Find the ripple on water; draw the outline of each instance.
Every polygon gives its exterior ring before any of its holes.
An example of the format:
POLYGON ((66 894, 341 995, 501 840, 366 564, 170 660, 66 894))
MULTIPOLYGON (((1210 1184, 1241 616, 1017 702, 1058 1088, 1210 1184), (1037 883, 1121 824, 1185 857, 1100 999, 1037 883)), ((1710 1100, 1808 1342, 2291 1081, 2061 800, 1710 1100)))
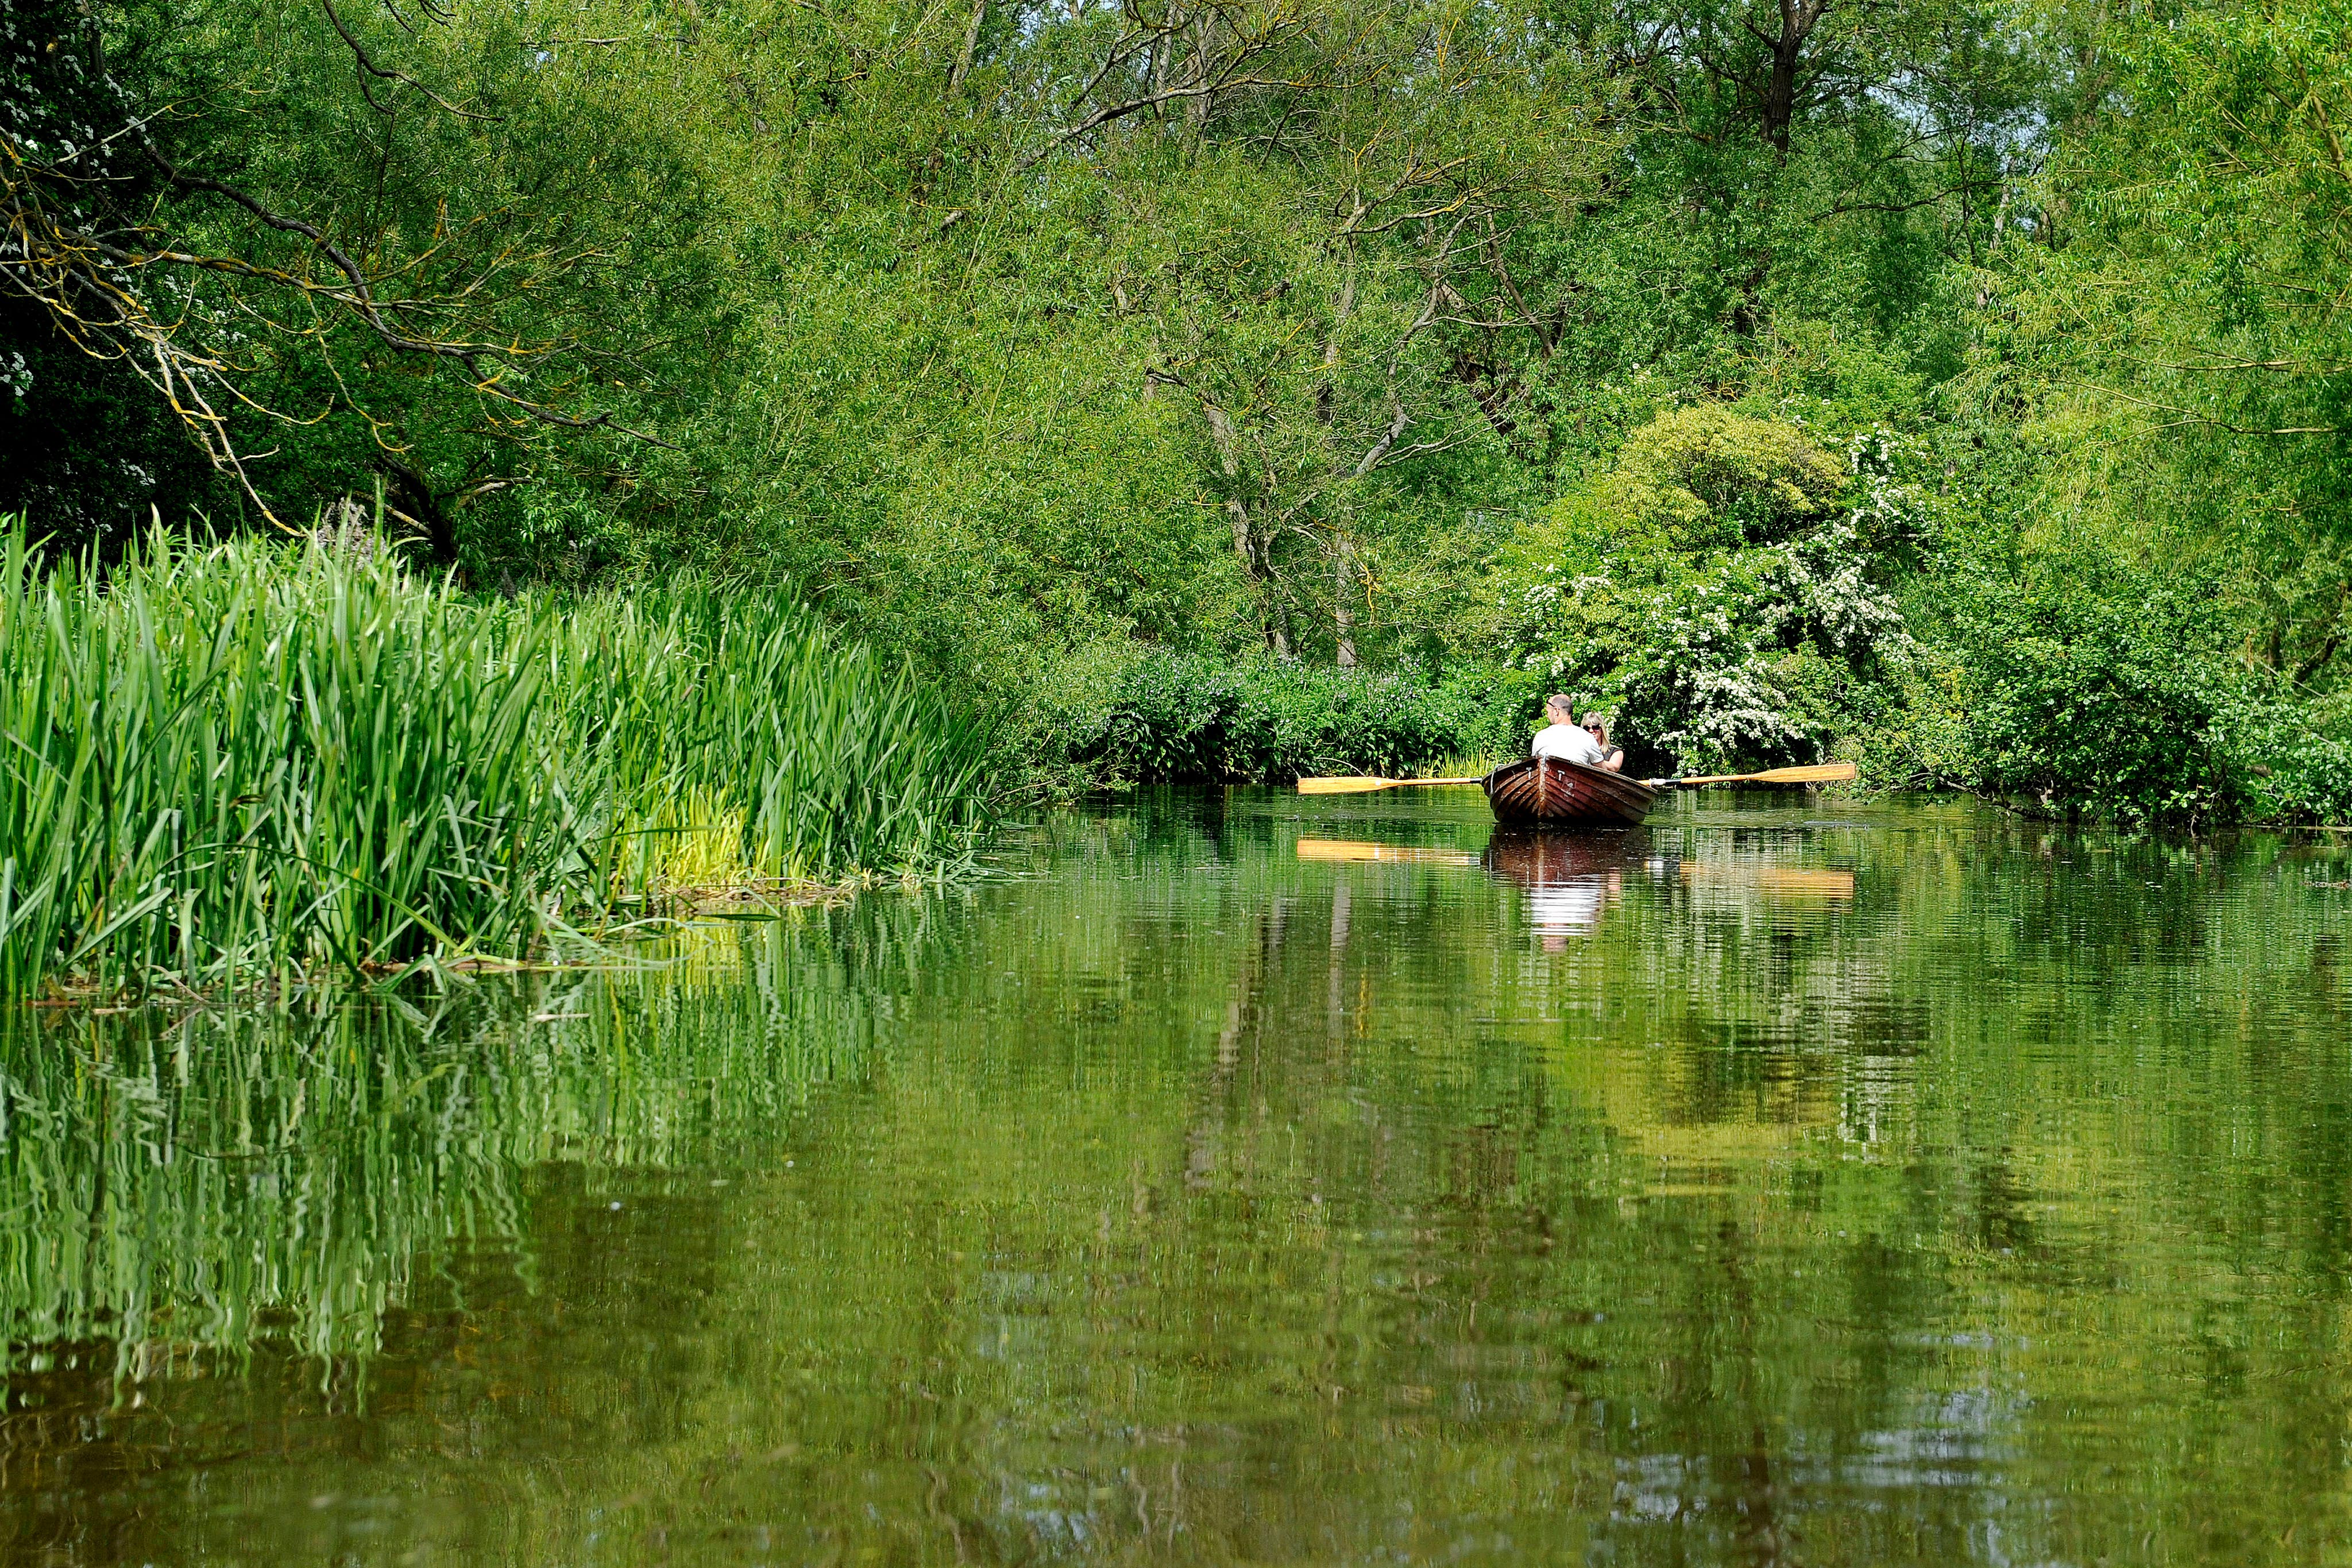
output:
POLYGON ((1476 798, 1298 797, 1235 790, 1038 820, 1001 847, 1002 877, 947 894, 892 892, 680 940, 661 963, 285 1014, 13 1017, 0 1038, 6 1400, 0 1411, 0 1557, 43 1563, 987 1560, 1809 1563, 2326 1560, 2352 1553, 2338 1454, 2352 1397, 2341 1346, 2352 1277, 2352 1080, 2339 853, 2256 835, 2181 845, 2069 833, 1958 804, 1678 796, 1643 831, 1569 841, 1498 837, 1476 798))

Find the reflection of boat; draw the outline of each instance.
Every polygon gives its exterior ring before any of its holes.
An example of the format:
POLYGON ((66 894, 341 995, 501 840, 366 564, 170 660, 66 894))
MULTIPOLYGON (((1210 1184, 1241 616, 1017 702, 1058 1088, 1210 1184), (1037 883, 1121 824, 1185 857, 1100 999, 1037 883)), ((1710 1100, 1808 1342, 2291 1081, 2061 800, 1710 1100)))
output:
POLYGON ((1659 794, 1640 781, 1608 770, 1558 759, 1532 757, 1496 769, 1482 781, 1497 821, 1507 826, 1549 826, 1591 828, 1638 826, 1656 802, 1659 794))
POLYGON ((1505 826, 1494 833, 1482 861, 1488 869, 1527 889, 1531 921, 1549 947, 1558 948, 1566 936, 1590 931, 1598 922, 1601 910, 1621 893, 1624 870, 1648 867, 1649 837, 1646 832, 1623 828, 1570 836, 1505 826))
POLYGON ((1644 830, 1619 829, 1573 837, 1504 827, 1493 833, 1481 861, 1486 868, 1531 889, 1581 877, 1606 876, 1631 868, 1646 869, 1651 857, 1651 836, 1644 830))

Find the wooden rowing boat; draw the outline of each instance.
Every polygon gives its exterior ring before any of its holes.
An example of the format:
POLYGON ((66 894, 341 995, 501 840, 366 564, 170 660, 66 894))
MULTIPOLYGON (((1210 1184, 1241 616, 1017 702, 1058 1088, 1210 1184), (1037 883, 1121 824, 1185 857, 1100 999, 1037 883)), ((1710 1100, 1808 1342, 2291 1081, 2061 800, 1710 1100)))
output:
POLYGON ((1497 768, 1481 780, 1497 822, 1506 826, 1585 828, 1626 827, 1641 825, 1661 793, 1641 781, 1603 768, 1552 758, 1532 757, 1497 768))
MULTIPOLYGON (((1852 762, 1775 768, 1754 773, 1642 780, 1636 786, 1649 791, 1736 784, 1782 785, 1819 785, 1856 781, 1858 768, 1852 762)), ((1484 777, 1389 779, 1372 774, 1297 778, 1297 786, 1301 795, 1360 794, 1404 788, 1486 785, 1492 794, 1492 780, 1514 770, 1507 768, 1484 777)), ((1603 781, 1623 777, 1580 764, 1561 764, 1592 773, 1603 781)))

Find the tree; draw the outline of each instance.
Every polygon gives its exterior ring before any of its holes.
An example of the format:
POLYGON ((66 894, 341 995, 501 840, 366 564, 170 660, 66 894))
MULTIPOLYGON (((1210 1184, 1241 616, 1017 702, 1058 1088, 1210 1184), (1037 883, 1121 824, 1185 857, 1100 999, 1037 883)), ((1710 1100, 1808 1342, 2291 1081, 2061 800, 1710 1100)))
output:
POLYGON ((1259 599, 1260 635, 1280 655, 1324 641, 1342 666, 1358 662, 1358 631, 1379 582, 1381 539, 1413 510, 1413 477, 1450 453, 1511 442, 1527 382, 1517 364, 1551 352, 1550 300, 1530 304, 1513 274, 1508 241, 1521 227, 1559 226, 1619 142, 1600 127, 1592 82, 1523 48, 1511 16, 1429 6, 1368 27, 1334 14, 1300 31, 1326 50, 1282 95, 1226 107, 1184 134, 1210 136, 1208 150, 1181 149, 1181 163, 1147 141, 1119 164, 1147 195, 1129 205, 1130 247, 1113 263, 1117 299, 1152 322, 1148 385, 1174 391, 1197 410, 1215 467, 1210 488, 1229 523, 1235 563, 1259 599))
MULTIPOLYGON (((260 518, 282 526, 339 491, 382 485, 394 512, 443 561, 458 557, 455 513, 483 498, 610 463, 611 435, 638 437, 608 390, 644 374, 611 291, 625 251, 586 203, 558 200, 569 159, 549 80, 563 68, 509 17, 479 22, 425 0, 348 11, 330 0, 252 6, 87 5, 68 0, 6 0, 14 37, 0 54, 0 207, 10 242, 0 253, 0 290, 17 301, 8 353, 54 364, 61 348, 140 383, 260 518)), ((48 377, 35 373, 17 401, 43 396, 48 377)))
POLYGON ((1894 454, 1879 432, 1859 433, 1843 461, 1801 427, 1709 404, 1667 411, 1630 437, 1609 468, 1562 498, 1544 521, 1528 528, 1494 575, 1496 649, 1516 665, 1607 711, 1631 749, 1687 767, 1818 758, 1881 721, 1892 697, 1885 664, 1908 647, 1900 610, 1888 590, 1885 546, 1917 502, 1894 478, 1894 454))
POLYGON ((2243 656, 2280 679, 2319 693, 2342 682, 2352 600, 2352 329, 2342 306, 2343 279, 2352 268, 2352 164, 2346 161, 2343 129, 2352 118, 2352 13, 2337 4, 2299 2, 2262 7, 2191 5, 2160 17, 2112 17, 2075 40, 2080 72, 2097 90, 2077 110, 2037 192, 2039 245, 2012 251, 2003 276, 2001 330, 1985 360, 1985 382, 2032 401, 2032 431, 2049 453, 2044 502, 2159 560, 2201 559, 2219 565, 2244 629, 2243 656))

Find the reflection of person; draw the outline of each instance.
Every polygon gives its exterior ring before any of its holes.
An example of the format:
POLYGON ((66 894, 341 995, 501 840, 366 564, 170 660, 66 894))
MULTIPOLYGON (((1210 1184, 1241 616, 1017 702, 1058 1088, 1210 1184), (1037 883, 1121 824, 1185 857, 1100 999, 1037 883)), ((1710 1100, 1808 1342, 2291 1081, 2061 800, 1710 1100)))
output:
POLYGON ((1555 694, 1547 700, 1548 727, 1537 733, 1530 747, 1533 756, 1552 758, 1589 765, 1599 765, 1602 752, 1591 734, 1575 724, 1571 699, 1564 694, 1555 694))
POLYGON ((1597 718, 1588 719, 1584 727, 1594 741, 1601 753, 1597 764, 1612 771, 1622 771, 1625 758, 1623 748, 1612 746, 1609 741, 1604 722, 1597 718))
POLYGON ((1614 877, 1584 874, 1534 886, 1528 889, 1529 910, 1534 925, 1551 948, 1551 939, 1589 932, 1597 923, 1604 904, 1615 890, 1614 877))
POLYGON ((1483 858, 1487 868, 1525 889, 1530 922, 1546 952, 1564 952, 1571 942, 1592 934, 1621 893, 1622 870, 1629 865, 1641 865, 1648 845, 1642 836, 1559 834, 1498 828, 1483 858))

